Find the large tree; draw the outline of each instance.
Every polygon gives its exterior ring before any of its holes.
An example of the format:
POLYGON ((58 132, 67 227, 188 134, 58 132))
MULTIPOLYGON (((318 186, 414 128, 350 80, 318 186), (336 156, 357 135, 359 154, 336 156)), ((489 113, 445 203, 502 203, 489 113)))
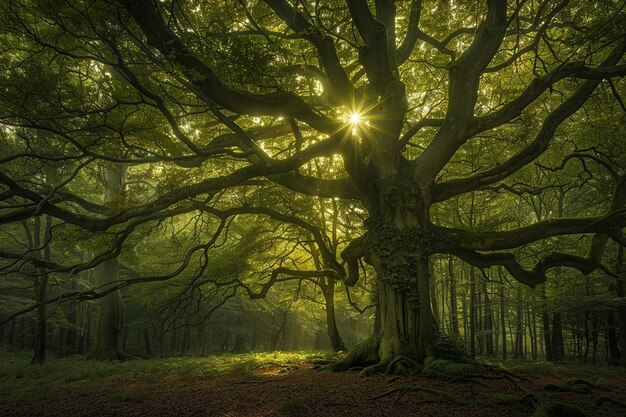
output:
MULTIPOLYGON (((437 335, 429 295, 429 261, 434 254, 452 255, 480 269, 499 265, 520 282, 532 287, 545 282, 548 269, 567 266, 588 273, 602 266, 602 254, 609 238, 622 243, 621 231, 625 223, 626 183, 624 173, 613 171, 613 194, 602 215, 544 219, 517 227, 492 221, 494 230, 457 229, 434 214, 440 205, 487 189, 520 193, 511 180, 558 143, 567 123, 599 90, 610 91, 621 104, 619 77, 626 75, 625 5, 617 1, 514 1, 494 0, 471 2, 367 0, 287 1, 136 0, 50 1, 11 0, 2 6, 3 44, 1 101, 4 142, 11 147, 3 151, 1 179, 3 202, 0 223, 6 226, 43 213, 52 217, 59 228, 110 238, 111 247, 86 263, 62 267, 29 255, 3 251, 5 257, 32 262, 47 271, 76 272, 118 256, 143 224, 195 212, 217 217, 218 227, 207 233, 206 242, 191 248, 180 267, 170 273, 121 281, 81 295, 92 298, 133 283, 168 279, 184 269, 195 252, 206 253, 231 217, 244 214, 267 216, 309 230, 323 262, 312 270, 275 269, 262 291, 288 276, 341 278, 347 286, 358 282, 361 258, 376 270, 376 324, 372 336, 335 368, 370 362, 385 367, 398 356, 421 360, 434 353, 437 335), (310 197, 339 199, 366 216, 361 234, 342 247, 341 262, 322 231, 299 217, 296 205, 287 214, 276 211, 271 199, 246 200, 235 196, 275 192, 277 188, 310 197), (116 204, 101 205, 91 192, 74 184, 91 164, 129 163, 129 185, 136 167, 149 167, 142 175, 165 178, 148 197, 122 196, 116 204), (515 248, 561 235, 592 235, 588 254, 556 251, 542 254, 533 266, 516 258, 515 248), (35 165, 66 160, 64 180, 53 186, 34 182, 21 162, 35 165), (485 154, 470 170, 464 162, 469 152, 478 148, 485 154)), ((575 157, 559 154, 564 163, 575 157)))

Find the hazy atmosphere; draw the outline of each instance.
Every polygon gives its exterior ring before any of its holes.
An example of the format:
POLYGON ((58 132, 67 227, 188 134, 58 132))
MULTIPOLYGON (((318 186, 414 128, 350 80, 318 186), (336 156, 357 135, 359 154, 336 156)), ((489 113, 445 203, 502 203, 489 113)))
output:
POLYGON ((626 415, 626 82, 626 1, 599 0, 4 0, 0 2, 0 416, 394 416, 616 417, 626 415))

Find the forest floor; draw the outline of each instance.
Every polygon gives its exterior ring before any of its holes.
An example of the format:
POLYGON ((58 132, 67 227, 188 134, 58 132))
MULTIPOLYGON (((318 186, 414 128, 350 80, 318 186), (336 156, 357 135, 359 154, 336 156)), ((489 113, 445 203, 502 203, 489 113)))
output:
POLYGON ((506 362, 505 369, 522 378, 486 379, 471 378, 456 382, 424 377, 398 377, 379 375, 361 379, 356 372, 333 373, 314 370, 313 362, 321 357, 328 359, 329 353, 277 353, 264 354, 220 355, 202 358, 190 357, 166 359, 136 359, 120 363, 106 363, 87 361, 80 357, 53 359, 44 365, 30 366, 26 357, 0 353, 0 416, 283 416, 438 416, 504 416, 509 417, 538 415, 528 403, 509 400, 533 393, 539 394, 542 401, 551 404, 565 403, 574 405, 588 417, 625 416, 626 409, 626 370, 615 368, 531 362, 506 362), (607 396, 622 402, 621 406, 616 403, 596 405, 600 399, 607 396), (587 381, 571 384, 572 380, 582 378, 587 381))

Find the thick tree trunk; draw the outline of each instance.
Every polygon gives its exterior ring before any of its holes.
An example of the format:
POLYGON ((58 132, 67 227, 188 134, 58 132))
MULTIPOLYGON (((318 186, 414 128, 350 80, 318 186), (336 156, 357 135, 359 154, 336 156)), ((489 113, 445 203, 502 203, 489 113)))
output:
MULTIPOLYGON (((124 328, 124 308, 121 296, 117 290, 100 299, 100 307, 97 326, 96 341, 93 351, 89 354, 89 358, 100 360, 119 360, 125 358, 123 346, 124 328)), ((125 188, 127 167, 120 164, 113 164, 105 171, 105 194, 104 199, 105 205, 115 205, 120 203, 125 188)), ((103 262, 95 268, 94 274, 98 286, 105 288, 109 284, 119 280, 119 264, 117 259, 110 259, 103 262)))
POLYGON ((427 248, 420 246, 420 231, 411 221, 410 215, 398 210, 393 223, 379 219, 368 220, 368 242, 370 250, 365 260, 375 267, 377 274, 376 294, 377 306, 377 314, 374 332, 371 337, 353 351, 342 361, 335 366, 336 370, 346 369, 353 366, 374 363, 370 371, 384 371, 391 362, 400 357, 409 358, 409 362, 423 362, 426 357, 435 354, 435 338, 436 332, 431 308, 430 291, 429 255, 427 248))
MULTIPOLYGON (((96 341, 93 351, 87 356, 91 359, 104 360, 120 360, 125 358, 123 347, 124 325, 124 309, 120 293, 116 291, 106 295, 100 299, 100 306, 96 331, 96 341)), ((98 284, 103 285, 115 281, 119 279, 118 266, 118 262, 115 258, 105 261, 96 267, 95 274, 98 284)))

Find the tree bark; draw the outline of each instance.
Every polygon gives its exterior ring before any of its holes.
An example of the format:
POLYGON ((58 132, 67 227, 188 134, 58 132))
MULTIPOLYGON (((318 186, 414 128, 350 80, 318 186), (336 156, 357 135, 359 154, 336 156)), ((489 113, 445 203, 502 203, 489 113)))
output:
MULTIPOLYGON (((43 268, 38 268, 38 275, 35 279, 34 288, 35 286, 36 300, 39 305, 36 314, 36 320, 33 357, 30 364, 44 364, 46 359, 47 324, 46 299, 49 275, 44 272, 43 268)), ((35 229, 33 247, 37 253, 41 253, 41 246, 44 245, 43 252, 43 259, 50 262, 50 247, 49 243, 52 224, 52 220, 51 216, 47 215, 45 225, 43 243, 40 237, 41 228, 40 221, 40 217, 36 217, 34 224, 35 229)))
MULTIPOLYGON (((502 342, 502 357, 503 361, 507 361, 507 345, 505 317, 506 315, 506 309, 504 293, 504 287, 501 283, 500 288, 500 322, 502 342)), ((499 270, 500 274, 501 272, 500 268, 499 270)))
POLYGON ((427 245, 424 241, 420 225, 426 224, 424 215, 420 216, 419 211, 405 210, 414 191, 408 190, 409 195, 402 196, 401 188, 391 187, 393 195, 387 195, 388 203, 366 222, 368 251, 365 260, 373 266, 377 273, 376 294, 377 311, 374 332, 371 337, 354 350, 334 368, 338 370, 369 362, 375 362, 373 370, 385 370, 387 365, 398 357, 406 357, 422 363, 427 356, 435 355, 435 343, 436 331, 431 307, 430 290, 430 256, 427 245))
MULTIPOLYGON (((125 322, 124 321, 124 307, 121 295, 118 290, 101 297, 96 334, 96 342, 93 350, 88 357, 92 359, 103 360, 120 360, 125 359, 123 344, 125 322)), ((127 167, 121 164, 111 164, 105 172, 105 195, 104 199, 105 205, 119 205, 125 188, 127 167)), ((107 285, 119 280, 119 262, 116 258, 107 260, 96 266, 94 273, 96 281, 99 286, 106 288, 107 285)))
POLYGON ((335 299, 334 300, 335 292, 335 278, 328 277, 326 283, 322 287, 322 292, 324 296, 325 302, 327 332, 333 351, 345 351, 346 348, 342 339, 336 322, 335 299))
POLYGON ((455 279, 453 258, 452 255, 449 255, 448 260, 448 269, 450 281, 450 306, 451 332, 454 337, 460 337, 458 321, 456 284, 455 279))

